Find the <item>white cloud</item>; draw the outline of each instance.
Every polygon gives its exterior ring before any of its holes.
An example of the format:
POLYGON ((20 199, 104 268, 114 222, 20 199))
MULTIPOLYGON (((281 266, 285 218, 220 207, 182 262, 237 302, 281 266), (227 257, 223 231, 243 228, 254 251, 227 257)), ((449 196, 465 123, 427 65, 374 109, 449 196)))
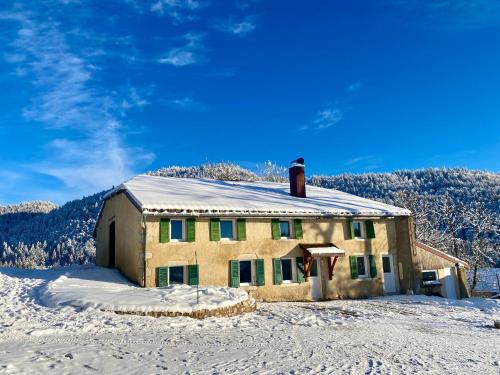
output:
MULTIPOLYGON (((138 163, 146 162, 155 156, 150 153, 139 153, 127 146, 122 135, 126 129, 120 121, 124 108, 124 102, 110 95, 97 84, 93 76, 97 68, 91 60, 78 49, 71 48, 65 35, 60 31, 58 22, 46 16, 42 22, 33 12, 0 12, 0 20, 16 21, 19 26, 16 39, 7 47, 11 56, 20 56, 15 59, 9 59, 14 69, 24 71, 26 80, 31 82, 35 92, 30 105, 26 107, 23 113, 26 119, 52 129, 51 133, 55 138, 45 146, 45 156, 37 162, 24 167, 30 168, 32 173, 41 173, 57 178, 65 184, 65 198, 72 198, 108 188, 119 183, 133 174, 138 163)), ((136 89, 130 89, 126 99, 129 107, 146 105, 147 101, 140 97, 136 89)))
POLYGON ((351 84, 347 87, 347 91, 352 92, 354 92, 360 89, 362 85, 361 82, 358 81, 351 84))
POLYGON ((204 34, 188 33, 184 35, 184 39, 188 41, 184 46, 180 47, 173 48, 167 53, 165 57, 159 59, 158 62, 162 64, 166 64, 174 66, 179 67, 197 64, 206 61, 206 57, 201 53, 205 49, 202 43, 203 35, 204 34))
POLYGON ((335 125, 342 120, 343 116, 343 111, 339 108, 335 108, 327 108, 322 110, 317 113, 317 117, 315 119, 312 123, 313 127, 318 130, 328 128, 335 125))
POLYGON ((409 12, 413 15, 419 15, 418 19, 425 19, 437 27, 456 28, 486 27, 500 24, 500 1, 494 0, 387 0, 388 2, 397 6, 409 12))
POLYGON ((174 106, 180 109, 187 110, 200 111, 204 111, 209 110, 207 106, 201 103, 196 101, 189 97, 180 97, 182 98, 178 98, 170 100, 169 103, 174 106))
POLYGON ((217 25, 217 29, 218 29, 224 32, 239 36, 244 36, 256 29, 256 16, 248 16, 243 19, 239 21, 230 20, 221 22, 217 25))
POLYGON ((151 12, 155 13, 161 16, 166 15, 170 16, 174 21, 175 24, 178 24, 198 19, 198 17, 193 13, 201 8, 200 2, 195 0, 157 0, 152 4, 150 8, 151 12))

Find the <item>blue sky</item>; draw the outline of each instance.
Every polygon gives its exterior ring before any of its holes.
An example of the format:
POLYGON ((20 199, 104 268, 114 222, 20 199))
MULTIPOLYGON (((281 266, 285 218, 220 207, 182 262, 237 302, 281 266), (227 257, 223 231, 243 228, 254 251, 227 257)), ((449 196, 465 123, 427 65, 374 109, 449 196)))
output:
POLYGON ((237 0, 233 1, 197 0, 51 0, 17 1, 0 4, 0 80, 3 91, 0 102, 0 205, 35 199, 47 199, 60 203, 108 188, 138 173, 170 165, 197 165, 204 162, 233 161, 253 169, 268 159, 284 165, 298 156, 305 156, 308 174, 335 174, 345 172, 376 172, 427 167, 463 167, 500 171, 500 2, 481 0, 277 1, 237 0))

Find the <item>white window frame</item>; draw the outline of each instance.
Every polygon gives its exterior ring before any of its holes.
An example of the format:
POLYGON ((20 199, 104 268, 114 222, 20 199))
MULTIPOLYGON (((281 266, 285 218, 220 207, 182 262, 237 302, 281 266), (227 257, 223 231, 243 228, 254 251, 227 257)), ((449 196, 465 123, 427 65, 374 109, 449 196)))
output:
POLYGON ((236 224, 236 220, 231 218, 220 218, 219 221, 219 236, 221 241, 235 241, 237 236, 236 229, 237 231, 236 224), (231 221, 232 225, 232 231, 233 237, 231 238, 222 237, 222 221, 231 221))
MULTIPOLYGON (((435 282, 439 282, 440 284, 439 274, 437 269, 430 269, 426 270, 422 270, 422 276, 424 272, 434 272, 434 273, 436 277, 435 282)), ((422 277, 422 283, 424 283, 423 276, 422 277)), ((432 284, 429 284, 429 286, 432 286, 432 284)))
POLYGON ((283 269, 281 261, 282 260, 290 259, 291 261, 292 275, 292 279, 290 280, 285 280, 283 279, 282 282, 284 284, 290 284, 297 283, 297 280, 296 259, 291 257, 283 257, 281 258, 280 259, 281 273, 283 278, 283 275, 283 269))
POLYGON ((183 269, 183 281, 181 285, 184 285, 187 284, 188 278, 188 267, 185 265, 169 265, 168 268, 168 285, 179 285, 181 284, 171 284, 170 281, 170 269, 174 267, 182 267, 183 269))
POLYGON ((355 223, 359 223, 360 225, 361 236, 354 236, 354 239, 365 239, 367 238, 366 231, 366 225, 365 221, 359 220, 354 220, 353 222, 353 226, 355 223))
POLYGON ((186 220, 181 218, 176 218, 172 219, 171 217, 170 222, 170 231, 169 229, 170 242, 177 243, 182 242, 186 242, 187 238, 186 220), (182 225, 182 238, 181 240, 172 238, 172 221, 181 221, 182 225))
POLYGON ((356 266, 358 277, 359 278, 364 279, 368 279, 369 277, 369 256, 364 254, 357 254, 353 255, 356 257, 356 266), (364 275, 360 275, 359 272, 357 265, 357 260, 358 258, 362 258, 364 259, 365 273, 364 275))
POLYGON ((240 271, 240 286, 251 286, 256 285, 256 272, 255 259, 238 259, 240 271), (249 261, 251 265, 251 282, 249 283, 242 283, 241 280, 241 267, 240 263, 242 262, 246 262, 249 261))
POLYGON ((288 237, 284 236, 284 237, 280 237, 280 239, 285 240, 292 239, 296 236, 294 236, 293 227, 293 221, 289 219, 279 219, 280 235, 281 236, 281 222, 288 222, 289 230, 289 235, 288 237))

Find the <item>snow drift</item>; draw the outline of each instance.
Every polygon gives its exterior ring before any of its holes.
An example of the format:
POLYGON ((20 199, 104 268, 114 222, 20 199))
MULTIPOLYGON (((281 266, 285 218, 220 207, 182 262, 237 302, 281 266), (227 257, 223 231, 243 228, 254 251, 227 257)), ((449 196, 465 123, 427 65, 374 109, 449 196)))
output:
POLYGON ((141 288, 129 282, 116 270, 97 267, 90 267, 69 271, 47 284, 41 295, 41 301, 51 307, 62 307, 67 306, 97 309, 120 312, 136 312, 145 313, 150 312, 189 313, 200 310, 210 310, 232 306, 248 300, 248 295, 244 290, 224 287, 199 286, 199 303, 197 303, 197 290, 196 286, 180 285, 174 285, 164 288, 141 288))

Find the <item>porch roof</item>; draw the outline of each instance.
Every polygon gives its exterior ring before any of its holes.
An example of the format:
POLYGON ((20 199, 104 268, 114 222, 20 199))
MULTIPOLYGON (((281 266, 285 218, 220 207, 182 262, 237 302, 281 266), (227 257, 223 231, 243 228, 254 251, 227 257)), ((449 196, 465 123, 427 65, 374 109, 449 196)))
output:
POLYGON ((331 257, 344 256, 346 251, 340 248, 331 243, 327 244, 300 244, 300 247, 311 254, 314 257, 331 257))

